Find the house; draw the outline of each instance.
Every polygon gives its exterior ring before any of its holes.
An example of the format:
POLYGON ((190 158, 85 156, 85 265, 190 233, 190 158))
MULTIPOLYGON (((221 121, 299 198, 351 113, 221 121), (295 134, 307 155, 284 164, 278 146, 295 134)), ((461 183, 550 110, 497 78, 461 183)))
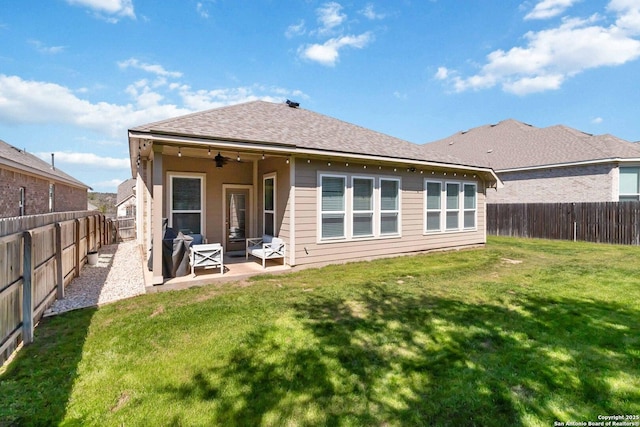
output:
POLYGON ((117 217, 134 217, 136 214, 136 198, 135 194, 136 186, 136 178, 130 178, 119 184, 117 190, 116 205, 117 217))
MULTIPOLYGON (((296 102, 276 103, 256 101, 196 113, 136 127, 128 131, 132 173, 138 177, 138 239, 146 248, 163 238, 163 218, 174 230, 204 235, 209 243, 221 243, 226 254, 243 253, 247 238, 265 235, 279 236, 287 244, 285 264, 292 266, 314 266, 440 249, 471 247, 485 243, 485 199, 487 191, 498 186, 499 180, 490 168, 458 165, 448 156, 426 156, 424 147, 301 108, 296 102)), ((161 245, 152 245, 152 284, 163 284, 161 245)))
POLYGON ((498 192, 489 192, 486 203, 602 202, 611 201, 640 200, 640 145, 609 135, 593 135, 561 125, 539 128, 510 119, 494 124, 477 127, 425 145, 425 149, 444 155, 455 156, 465 163, 494 169, 505 186, 498 192))
POLYGON ((77 211, 87 210, 88 199, 87 191, 91 188, 55 167, 53 153, 51 163, 46 162, 34 155, 0 140, 0 218, 34 215, 54 212, 77 211))

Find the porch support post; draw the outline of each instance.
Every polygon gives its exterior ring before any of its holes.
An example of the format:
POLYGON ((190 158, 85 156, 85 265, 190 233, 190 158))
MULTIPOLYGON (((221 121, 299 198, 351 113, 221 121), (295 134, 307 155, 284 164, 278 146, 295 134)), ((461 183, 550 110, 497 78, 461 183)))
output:
POLYGON ((296 266, 296 256, 295 258, 296 250, 296 182, 295 178, 296 174, 296 159, 293 155, 290 160, 289 169, 289 177, 290 185, 289 196, 290 204, 289 221, 290 225, 289 238, 289 246, 288 250, 289 260, 289 266, 296 266))
POLYGON ((152 285, 161 285, 164 281, 162 265, 163 255, 163 235, 162 230, 163 210, 163 186, 164 182, 163 171, 163 163, 162 146, 153 145, 153 193, 151 215, 152 215, 151 226, 153 241, 152 285))

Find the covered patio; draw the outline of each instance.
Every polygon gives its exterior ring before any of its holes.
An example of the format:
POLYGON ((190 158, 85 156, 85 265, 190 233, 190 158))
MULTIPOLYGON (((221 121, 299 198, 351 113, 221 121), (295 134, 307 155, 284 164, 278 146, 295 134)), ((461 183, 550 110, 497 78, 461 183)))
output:
POLYGON ((263 274, 281 274, 291 271, 291 266, 283 264, 281 260, 267 260, 266 265, 266 269, 262 267, 261 260, 251 257, 247 260, 244 255, 236 252, 224 256, 224 273, 221 275, 219 267, 203 268, 195 270, 195 275, 188 274, 184 276, 166 279, 162 286, 154 286, 153 281, 153 272, 144 268, 144 277, 146 293, 152 293, 185 289, 196 286, 202 286, 217 283, 223 283, 244 280, 252 276, 263 274))

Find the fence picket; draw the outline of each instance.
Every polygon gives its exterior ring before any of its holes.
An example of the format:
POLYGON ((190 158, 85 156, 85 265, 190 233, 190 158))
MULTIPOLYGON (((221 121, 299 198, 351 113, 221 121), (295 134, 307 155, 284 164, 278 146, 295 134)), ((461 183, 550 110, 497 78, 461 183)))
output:
POLYGON ((585 241, 615 244, 640 245, 640 202, 590 202, 586 203, 548 203, 526 204, 487 204, 487 233, 491 235, 585 241))

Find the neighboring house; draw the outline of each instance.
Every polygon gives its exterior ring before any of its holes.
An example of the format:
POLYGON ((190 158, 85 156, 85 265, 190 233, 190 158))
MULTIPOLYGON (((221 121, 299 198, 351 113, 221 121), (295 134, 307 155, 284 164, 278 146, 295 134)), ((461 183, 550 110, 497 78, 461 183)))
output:
MULTIPOLYGON (((421 146, 300 108, 296 103, 274 103, 255 101, 174 118, 133 128, 128 132, 132 172, 140 180, 137 188, 139 241, 147 246, 162 239, 163 218, 167 218, 169 227, 188 233, 204 234, 209 243, 222 243, 225 253, 245 250, 245 239, 266 234, 278 236, 287 243, 286 265, 304 266, 360 260, 438 249, 466 247, 485 244, 485 197, 487 189, 498 186, 499 180, 490 168, 455 165, 447 156, 429 157, 421 146)), ((162 246, 153 244, 153 284, 162 284, 162 246)))
POLYGON ((445 155, 455 156, 467 164, 493 168, 505 186, 498 192, 491 192, 486 199, 488 203, 598 202, 634 200, 640 200, 640 145, 609 135, 592 135, 561 125, 539 128, 511 119, 492 125, 480 126, 425 145, 425 149, 445 155))
POLYGON ((36 156, 0 140, 0 218, 42 214, 51 212, 82 211, 86 210, 88 202, 87 192, 91 188, 70 176, 54 166, 52 156, 52 163, 47 163, 36 156))
POLYGON ((118 185, 117 192, 116 205, 117 217, 134 217, 136 214, 136 178, 130 178, 118 185))

